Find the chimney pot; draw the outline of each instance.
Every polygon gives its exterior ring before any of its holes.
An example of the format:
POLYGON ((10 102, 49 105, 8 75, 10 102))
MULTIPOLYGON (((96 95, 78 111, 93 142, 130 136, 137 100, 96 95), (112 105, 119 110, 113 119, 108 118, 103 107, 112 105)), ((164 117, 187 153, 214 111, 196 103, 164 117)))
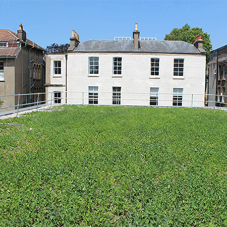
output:
POLYGON ((201 35, 198 35, 195 39, 194 45, 201 53, 205 54, 206 52, 203 47, 203 41, 201 35))

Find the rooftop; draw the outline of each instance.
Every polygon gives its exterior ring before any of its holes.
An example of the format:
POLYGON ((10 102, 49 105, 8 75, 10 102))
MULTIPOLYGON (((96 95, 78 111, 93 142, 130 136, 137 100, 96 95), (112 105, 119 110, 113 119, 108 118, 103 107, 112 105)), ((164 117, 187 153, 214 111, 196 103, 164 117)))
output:
POLYGON ((26 42, 21 41, 16 33, 13 32, 7 29, 0 29, 0 42, 2 43, 6 42, 7 44, 6 46, 2 45, 0 45, 0 56, 16 56, 19 52, 20 48, 19 45, 8 45, 8 43, 13 43, 22 42, 29 46, 36 47, 34 48, 40 49, 43 51, 45 51, 45 49, 41 47, 32 41, 26 38, 26 42))
POLYGON ((80 43, 77 47, 74 48, 73 52, 107 52, 112 53, 116 52, 121 53, 156 53, 189 54, 201 54, 201 52, 192 44, 187 43, 182 41, 170 41, 148 40, 140 40, 139 43, 139 49, 137 50, 136 51, 133 47, 133 40, 91 40, 80 43))

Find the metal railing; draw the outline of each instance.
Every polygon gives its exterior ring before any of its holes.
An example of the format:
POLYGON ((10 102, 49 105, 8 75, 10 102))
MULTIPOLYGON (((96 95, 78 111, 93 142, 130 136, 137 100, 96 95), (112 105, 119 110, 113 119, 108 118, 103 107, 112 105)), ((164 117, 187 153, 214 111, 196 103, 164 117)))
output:
POLYGON ((47 106, 59 105, 63 104, 78 105, 121 105, 128 106, 126 105, 135 106, 154 106, 169 107, 173 106, 184 107, 222 107, 227 108, 227 95, 201 94, 185 94, 163 93, 159 93, 155 95, 148 93, 119 93, 117 96, 110 92, 71 92, 59 91, 58 92, 54 91, 55 92, 41 93, 18 94, 10 95, 0 95, 0 116, 8 114, 16 113, 16 117, 20 113, 18 112, 27 110, 34 109, 38 110, 40 107, 47 106))

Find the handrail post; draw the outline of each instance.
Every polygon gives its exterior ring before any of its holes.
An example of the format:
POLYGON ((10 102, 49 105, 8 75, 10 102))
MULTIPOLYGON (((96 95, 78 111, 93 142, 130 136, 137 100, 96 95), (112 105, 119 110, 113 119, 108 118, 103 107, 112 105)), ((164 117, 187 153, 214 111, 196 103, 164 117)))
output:
POLYGON ((18 94, 18 100, 17 109, 17 113, 16 117, 18 117, 19 108, 20 102, 20 94, 18 94))
POLYGON ((39 99, 40 93, 38 93, 37 104, 37 110, 38 112, 39 99))
POLYGON ((192 93, 191 105, 192 108, 193 106, 193 95, 192 93))
POLYGON ((49 106, 52 106, 52 104, 53 92, 51 92, 51 105, 49 106))

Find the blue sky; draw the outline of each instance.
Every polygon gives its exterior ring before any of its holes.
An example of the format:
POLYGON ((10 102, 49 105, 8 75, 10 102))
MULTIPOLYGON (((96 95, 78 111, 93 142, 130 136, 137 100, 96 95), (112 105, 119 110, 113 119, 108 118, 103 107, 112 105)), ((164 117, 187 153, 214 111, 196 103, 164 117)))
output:
POLYGON ((81 42, 88 40, 112 39, 116 36, 123 36, 132 37, 132 33, 135 27, 135 23, 138 23, 138 28, 141 37, 157 37, 158 40, 163 40, 166 34, 169 34, 173 28, 180 28, 187 23, 192 27, 197 27, 201 28, 210 35, 212 45, 214 49, 227 45, 227 27, 226 23, 227 19, 227 0, 0 0, 1 6, 1 12, 0 17, 1 25, 0 29, 8 29, 15 32, 19 27, 19 23, 23 24, 24 29, 27 33, 27 37, 41 46, 45 48, 53 43, 61 44, 68 43, 73 28, 79 34, 81 42))

